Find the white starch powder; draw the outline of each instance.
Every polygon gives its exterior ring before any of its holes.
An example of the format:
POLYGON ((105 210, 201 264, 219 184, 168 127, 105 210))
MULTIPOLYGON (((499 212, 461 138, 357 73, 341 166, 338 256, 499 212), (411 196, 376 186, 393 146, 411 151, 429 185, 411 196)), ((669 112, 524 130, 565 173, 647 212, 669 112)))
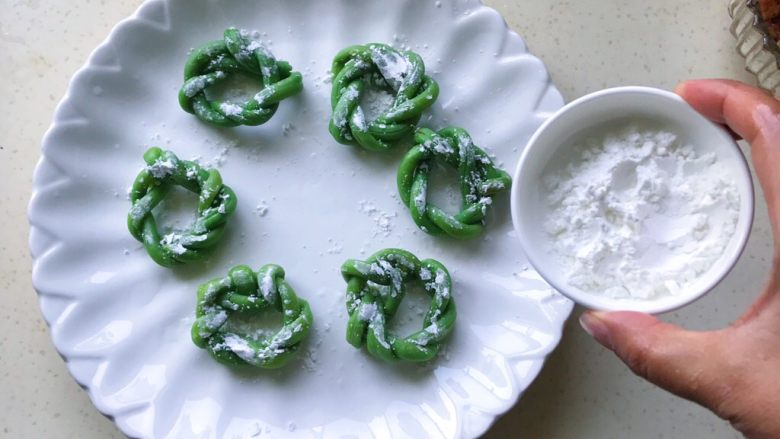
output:
POLYGON ((551 237, 551 251, 563 264, 569 284, 586 292, 617 298, 651 299, 683 291, 708 271, 723 253, 735 231, 739 216, 740 196, 728 170, 713 153, 704 153, 680 141, 677 136, 650 123, 636 123, 616 125, 597 134, 585 136, 575 144, 566 160, 556 160, 543 174, 546 231, 551 237))

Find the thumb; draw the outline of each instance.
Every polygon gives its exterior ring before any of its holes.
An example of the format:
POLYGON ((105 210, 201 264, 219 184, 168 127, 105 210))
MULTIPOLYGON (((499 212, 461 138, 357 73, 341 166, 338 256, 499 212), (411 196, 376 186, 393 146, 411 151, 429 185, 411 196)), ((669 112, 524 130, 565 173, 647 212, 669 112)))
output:
POLYGON ((709 407, 717 412, 731 391, 728 369, 728 360, 722 353, 722 344, 716 343, 720 337, 718 332, 703 333, 687 331, 677 326, 665 323, 649 315, 632 312, 615 312, 609 313, 588 311, 581 316, 580 322, 584 329, 600 343, 612 351, 638 375, 659 386, 677 395, 709 407))

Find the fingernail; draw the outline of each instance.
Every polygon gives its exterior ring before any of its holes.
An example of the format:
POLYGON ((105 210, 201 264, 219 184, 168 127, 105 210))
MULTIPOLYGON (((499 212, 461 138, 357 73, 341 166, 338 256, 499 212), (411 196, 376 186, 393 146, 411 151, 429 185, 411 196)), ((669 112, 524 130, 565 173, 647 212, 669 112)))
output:
POLYGON ((612 349, 610 337, 608 328, 601 316, 604 314, 597 312, 585 312, 580 316, 579 321, 583 329, 598 342, 605 347, 609 349, 612 349))

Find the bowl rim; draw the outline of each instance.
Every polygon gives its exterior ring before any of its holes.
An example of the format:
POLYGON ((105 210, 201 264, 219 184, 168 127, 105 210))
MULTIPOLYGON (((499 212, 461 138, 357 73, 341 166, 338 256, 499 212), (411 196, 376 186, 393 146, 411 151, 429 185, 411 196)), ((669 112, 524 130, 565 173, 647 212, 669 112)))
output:
POLYGON ((513 226, 529 263, 552 288, 577 303, 588 308, 603 311, 634 311, 655 314, 661 314, 677 310, 694 302, 713 290, 732 270, 744 252, 751 234, 755 215, 755 187, 749 165, 744 153, 730 133, 721 126, 708 120, 689 105, 677 94, 663 89, 644 86, 621 86, 597 91, 581 97, 567 104, 541 125, 527 143, 522 153, 515 169, 511 191, 510 207, 513 226), (541 137, 566 114, 588 102, 626 94, 630 94, 659 97, 678 104, 682 103, 695 113, 725 141, 731 142, 738 158, 734 166, 740 185, 744 185, 745 192, 748 196, 743 205, 745 212, 740 212, 740 220, 745 219, 744 225, 737 227, 732 238, 739 240, 734 252, 730 255, 724 254, 720 258, 727 258, 723 269, 711 275, 704 273, 709 279, 701 288, 691 293, 678 295, 679 300, 673 301, 630 299, 615 299, 582 292, 556 280, 548 274, 547 268, 539 256, 539 250, 533 247, 522 230, 527 229, 518 200, 522 189, 518 183, 521 175, 525 170, 529 156, 541 137))

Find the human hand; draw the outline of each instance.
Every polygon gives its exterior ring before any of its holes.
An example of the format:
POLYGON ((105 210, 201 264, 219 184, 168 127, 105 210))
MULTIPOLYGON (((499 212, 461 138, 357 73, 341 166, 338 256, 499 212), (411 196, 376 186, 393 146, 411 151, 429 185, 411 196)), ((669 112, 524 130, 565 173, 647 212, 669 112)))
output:
POLYGON ((703 405, 730 423, 749 438, 780 438, 780 101, 757 89, 735 81, 717 80, 699 80, 686 82, 678 86, 676 92, 698 111, 711 120, 724 126, 751 144, 754 167, 767 201, 774 240, 774 256, 770 277, 762 293, 745 314, 726 329, 708 332, 692 332, 664 322, 645 314, 630 312, 585 312, 580 319, 583 328, 601 344, 613 351, 638 375, 675 394, 703 405))

